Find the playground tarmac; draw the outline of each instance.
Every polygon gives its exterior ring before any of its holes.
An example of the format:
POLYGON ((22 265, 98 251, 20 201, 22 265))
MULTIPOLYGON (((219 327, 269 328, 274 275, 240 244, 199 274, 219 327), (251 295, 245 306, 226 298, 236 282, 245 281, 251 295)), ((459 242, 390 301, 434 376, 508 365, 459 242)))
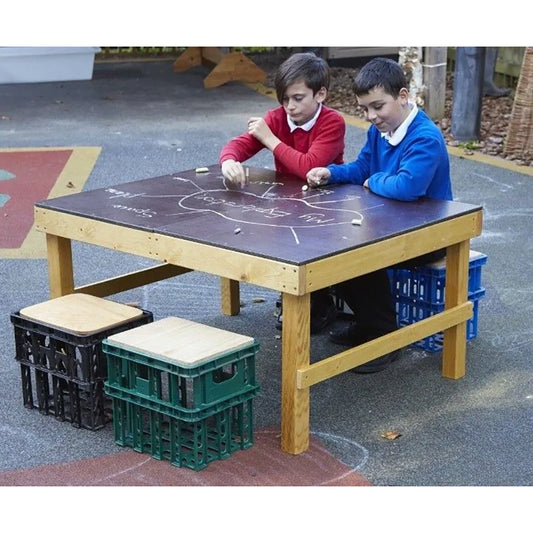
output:
MULTIPOLYGON (((481 276, 486 293, 479 303, 477 336, 468 343, 466 376, 455 381, 440 376, 440 354, 413 347, 405 348, 396 363, 379 374, 361 375, 347 372, 311 388, 311 447, 307 457, 312 464, 316 453, 327 468, 304 466, 305 459, 286 455, 273 444, 280 425, 280 341, 274 317, 277 292, 243 284, 241 288, 242 312, 233 318, 221 314, 217 278, 195 272, 116 295, 115 301, 134 303, 153 312, 156 319, 174 315, 256 337, 261 347, 257 357, 257 377, 262 394, 253 401, 257 445, 196 474, 152 460, 164 475, 116 476, 116 463, 127 468, 149 458, 115 445, 112 424, 92 433, 23 407, 19 367, 14 358, 14 337, 10 313, 48 298, 48 282, 43 235, 37 235, 19 252, 0 250, 1 301, 0 332, 2 369, 0 373, 0 485, 231 485, 232 459, 254 472, 254 459, 270 458, 271 464, 250 474, 254 482, 235 475, 235 485, 371 485, 375 487, 514 487, 522 489, 504 500, 516 518, 521 514, 525 487, 533 486, 533 206, 533 170, 484 156, 466 156, 453 148, 450 154, 455 200, 484 206, 483 234, 471 242, 471 248, 488 256, 481 276), (280 478, 296 461, 303 461, 299 476, 280 478), (104 483, 97 465, 110 469, 104 483), (401 435, 392 441, 381 436, 390 431, 401 435), (181 480, 170 481, 173 471, 181 480)), ((63 194, 118 184, 216 163, 223 143, 243 131, 248 117, 262 115, 277 103, 264 91, 235 81, 208 91, 201 83, 207 72, 202 66, 177 74, 169 61, 96 63, 92 80, 82 81, 0 85, 0 145, 4 149, 94 148, 94 162, 73 170, 69 188, 63 194)), ((151 265, 150 261, 76 243, 72 244, 77 285, 151 265)), ((345 160, 353 160, 364 143, 365 131, 358 120, 348 118, 345 160)), ((313 358, 332 350, 325 332, 312 338, 313 358)), ((272 155, 265 150, 250 161, 250 165, 272 168, 272 155)), ((467 504, 459 497, 458 507, 467 504)))

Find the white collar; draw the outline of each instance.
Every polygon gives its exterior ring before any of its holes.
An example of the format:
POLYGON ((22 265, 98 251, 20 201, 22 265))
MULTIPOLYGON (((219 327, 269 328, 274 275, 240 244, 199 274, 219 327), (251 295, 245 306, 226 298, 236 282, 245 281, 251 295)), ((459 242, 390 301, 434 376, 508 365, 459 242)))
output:
POLYGON ((313 117, 309 121, 302 125, 296 125, 290 118, 288 114, 286 115, 291 134, 295 129, 300 128, 305 131, 309 131, 315 124, 321 111, 322 107, 322 103, 320 103, 313 117))
POLYGON ((417 107, 415 103, 409 103, 411 110, 409 114, 406 119, 402 122, 392 135, 388 132, 380 134, 386 140, 393 146, 396 146, 402 141, 406 134, 409 126, 414 119, 418 111, 417 107))

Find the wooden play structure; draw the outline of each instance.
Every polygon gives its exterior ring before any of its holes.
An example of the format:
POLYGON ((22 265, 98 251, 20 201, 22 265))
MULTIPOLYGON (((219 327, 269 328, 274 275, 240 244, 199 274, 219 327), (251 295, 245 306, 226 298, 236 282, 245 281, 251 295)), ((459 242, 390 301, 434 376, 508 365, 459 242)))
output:
POLYGON ((183 72, 193 67, 201 65, 213 68, 204 81, 204 88, 214 88, 231 81, 257 82, 262 83, 266 80, 266 73, 261 69, 241 52, 229 52, 228 48, 208 47, 188 47, 175 61, 173 67, 174 72, 183 72))

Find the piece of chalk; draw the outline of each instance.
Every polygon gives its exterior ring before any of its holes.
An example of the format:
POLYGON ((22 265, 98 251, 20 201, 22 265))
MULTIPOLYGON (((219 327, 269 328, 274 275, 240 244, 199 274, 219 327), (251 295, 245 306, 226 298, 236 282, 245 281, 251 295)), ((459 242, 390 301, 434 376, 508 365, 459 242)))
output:
POLYGON ((206 167, 199 167, 195 169, 196 174, 197 173, 204 173, 209 171, 210 170, 206 167))
POLYGON ((360 219, 352 219, 351 224, 354 225, 360 225, 362 224, 362 220, 360 219))
POLYGON ((236 228, 234 231, 234 234, 237 234, 241 232, 241 229, 240 228, 236 228))
POLYGON ((303 185, 302 188, 303 191, 307 191, 308 189, 308 185, 303 185))

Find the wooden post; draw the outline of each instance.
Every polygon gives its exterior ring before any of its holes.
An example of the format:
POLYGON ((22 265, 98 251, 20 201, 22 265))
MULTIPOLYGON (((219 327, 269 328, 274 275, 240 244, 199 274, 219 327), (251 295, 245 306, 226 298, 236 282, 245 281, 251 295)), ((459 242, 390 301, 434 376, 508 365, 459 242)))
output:
POLYGON ((223 314, 231 316, 239 314, 240 310, 240 289, 239 282, 237 281, 226 278, 220 278, 221 296, 221 307, 223 314))
MULTIPOLYGON (((467 240, 451 246, 447 247, 446 260, 446 276, 445 309, 450 309, 468 302, 468 285, 469 251, 470 242, 467 240)), ((457 379, 463 377, 466 372, 466 322, 462 322, 457 325, 444 331, 444 337, 442 357, 442 375, 448 378, 457 379)))
POLYGON ((74 292, 74 283, 72 259, 71 244, 71 240, 50 234, 46 234, 49 275, 50 298, 54 298, 74 292))
POLYGON ((310 392, 308 387, 297 389, 297 369, 308 368, 310 361, 310 292, 300 296, 296 296, 284 293, 282 298, 283 312, 282 353, 282 381, 281 444, 282 450, 292 454, 299 454, 307 450, 309 446, 309 421, 310 415, 309 406, 310 392))
POLYGON ((480 131, 484 74, 485 48, 481 47, 456 47, 456 61, 452 110, 452 134, 456 140, 461 141, 478 140, 480 131))
POLYGON ((440 120, 444 117, 445 109, 446 73, 447 47, 427 47, 424 51, 423 73, 424 85, 426 89, 425 105, 424 109, 430 118, 436 121, 440 120))

